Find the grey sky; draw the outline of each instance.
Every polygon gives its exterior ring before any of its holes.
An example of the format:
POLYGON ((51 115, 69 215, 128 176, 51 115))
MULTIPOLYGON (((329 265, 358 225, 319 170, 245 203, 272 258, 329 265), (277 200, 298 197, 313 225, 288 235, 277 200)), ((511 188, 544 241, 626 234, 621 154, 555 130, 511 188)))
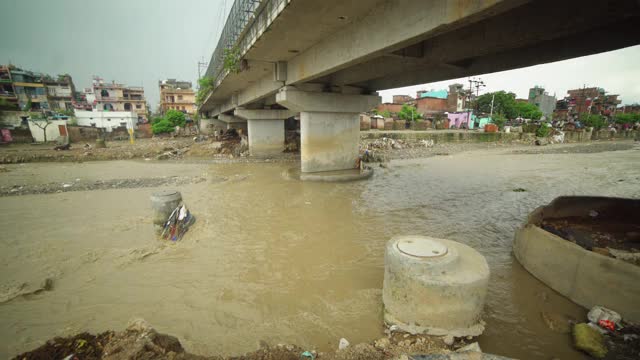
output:
MULTIPOLYGON (((203 58, 208 61, 233 0, 189 0, 177 1, 155 0, 107 0, 103 1, 71 0, 4 0, 0 14, 0 63, 11 63, 32 70, 53 74, 70 73, 79 88, 90 86, 92 75, 99 75, 107 81, 113 80, 130 85, 144 86, 148 101, 155 110, 159 97, 157 81, 166 78, 175 78, 195 82, 197 78, 197 62, 203 58)), ((480 76, 489 86, 483 91, 506 90, 515 92, 518 97, 526 97, 529 88, 534 85, 544 86, 551 92, 563 97, 567 89, 585 86, 603 86, 608 92, 620 94, 624 103, 640 102, 640 46, 617 51, 550 64, 480 76)), ((392 94, 408 94, 414 96, 417 89, 440 89, 455 81, 466 83, 466 78, 381 92, 385 101, 390 101, 392 94)))
POLYGON ((177 1, 155 0, 3 0, 0 13, 0 63, 12 63, 23 68, 52 74, 67 73, 71 74, 77 87, 81 88, 90 86, 93 75, 98 75, 108 81, 112 80, 134 86, 144 86, 147 99, 155 110, 159 98, 158 79, 175 78, 195 82, 197 78, 197 63, 203 56, 207 62, 216 44, 225 16, 220 16, 224 4, 228 12, 234 0, 189 0, 177 1))

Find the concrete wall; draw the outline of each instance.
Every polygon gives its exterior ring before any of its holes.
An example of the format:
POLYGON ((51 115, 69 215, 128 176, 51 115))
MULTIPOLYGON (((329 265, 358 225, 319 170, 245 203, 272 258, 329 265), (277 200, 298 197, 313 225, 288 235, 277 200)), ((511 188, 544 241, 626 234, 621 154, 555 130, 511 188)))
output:
POLYGON ((359 117, 357 113, 341 113, 301 112, 301 172, 313 172, 339 170, 355 168, 358 155, 359 127, 359 117))
POLYGON ((402 107, 402 104, 386 103, 384 103, 377 106, 376 109, 381 113, 384 111, 388 111, 392 113, 396 113, 400 111, 402 107))
MULTIPOLYGON (((620 313, 625 319, 636 322, 640 320, 640 309, 637 305, 640 301, 640 289, 637 285, 640 274, 640 267, 590 251, 546 231, 533 224, 528 224, 517 231, 514 243, 514 254, 520 262, 531 274, 556 291, 588 309, 598 304, 607 307, 620 313)), ((587 206, 585 212, 595 208, 587 206)))
POLYGON ((447 99, 434 98, 430 97, 424 97, 416 100, 416 105, 418 113, 423 114, 433 112, 442 112, 447 111, 448 105, 447 99))
MULTIPOLYGON (((46 136, 47 142, 55 141, 61 136, 59 126, 67 126, 67 120, 49 120, 50 124, 46 128, 46 136)), ((44 142, 44 131, 33 123, 33 121, 29 121, 29 128, 31 132, 32 136, 36 142, 44 142)), ((46 124, 45 120, 34 120, 39 123, 44 127, 46 124)))

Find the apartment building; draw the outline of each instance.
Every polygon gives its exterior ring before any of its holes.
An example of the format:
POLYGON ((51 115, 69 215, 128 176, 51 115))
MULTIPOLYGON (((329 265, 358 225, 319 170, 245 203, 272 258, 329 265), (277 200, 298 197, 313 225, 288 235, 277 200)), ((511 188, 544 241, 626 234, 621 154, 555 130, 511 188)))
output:
POLYGON ((159 81, 160 97, 160 110, 163 114, 170 109, 181 111, 187 114, 192 115, 196 114, 195 93, 192 87, 192 83, 185 81, 178 81, 175 79, 168 79, 159 81))

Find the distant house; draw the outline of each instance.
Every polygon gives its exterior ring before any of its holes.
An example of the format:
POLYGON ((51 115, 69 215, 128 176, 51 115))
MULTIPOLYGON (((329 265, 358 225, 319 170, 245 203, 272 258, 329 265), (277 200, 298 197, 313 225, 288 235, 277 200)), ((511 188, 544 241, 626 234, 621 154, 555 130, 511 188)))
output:
POLYGON ((46 132, 46 142, 59 141, 61 137, 65 139, 61 142, 66 142, 66 137, 68 137, 67 120, 63 119, 30 119, 28 122, 29 129, 35 142, 45 142, 45 130, 46 132))
POLYGON ((137 129, 138 116, 135 112, 117 111, 86 111, 76 110, 75 114, 78 126, 88 126, 105 129, 106 132, 112 132, 114 128, 125 127, 128 129, 137 129))

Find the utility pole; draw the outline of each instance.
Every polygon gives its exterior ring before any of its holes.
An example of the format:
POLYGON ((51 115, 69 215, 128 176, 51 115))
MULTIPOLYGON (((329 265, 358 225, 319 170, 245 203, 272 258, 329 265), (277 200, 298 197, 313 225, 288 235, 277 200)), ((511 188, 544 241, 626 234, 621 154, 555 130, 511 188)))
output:
POLYGON ((199 91, 199 81, 201 78, 201 69, 208 66, 208 63, 204 61, 203 57, 202 60, 203 61, 198 61, 197 65, 198 67, 198 75, 197 88, 199 91))
MULTIPOLYGON (((469 95, 468 114, 468 118, 467 125, 471 124, 472 109, 471 108, 471 101, 473 97, 473 89, 475 86, 476 90, 476 100, 479 95, 479 89, 486 86, 482 80, 483 79, 477 78, 478 79, 473 78, 469 78, 469 95)), ((476 110, 479 111, 479 104, 476 104, 476 110)))
POLYGON ((492 96, 491 106, 490 115, 490 119, 492 119, 493 109, 495 96, 495 92, 492 96))

